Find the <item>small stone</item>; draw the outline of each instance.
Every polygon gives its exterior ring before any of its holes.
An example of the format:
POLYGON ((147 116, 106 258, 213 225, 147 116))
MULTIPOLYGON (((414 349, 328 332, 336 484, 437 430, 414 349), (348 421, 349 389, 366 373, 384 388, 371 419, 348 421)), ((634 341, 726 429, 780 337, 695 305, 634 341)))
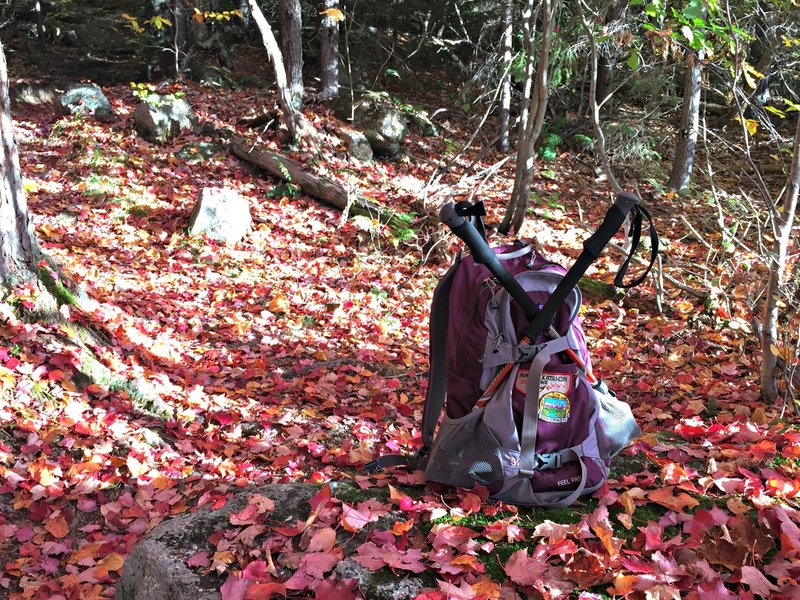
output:
POLYGON ((200 199, 193 209, 189 222, 189 235, 203 234, 212 239, 230 244, 234 244, 241 240, 252 228, 252 219, 248 201, 234 190, 227 188, 203 188, 200 199))

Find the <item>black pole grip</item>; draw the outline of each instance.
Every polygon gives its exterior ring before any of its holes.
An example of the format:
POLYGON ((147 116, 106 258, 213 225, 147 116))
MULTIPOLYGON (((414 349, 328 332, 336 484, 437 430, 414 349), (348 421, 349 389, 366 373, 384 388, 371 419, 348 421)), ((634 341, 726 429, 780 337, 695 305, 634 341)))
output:
POLYGON ((475 263, 485 265, 490 272, 509 293, 512 297, 523 309, 528 319, 532 320, 538 312, 539 308, 514 277, 502 264, 494 251, 469 220, 457 214, 456 208, 453 203, 447 203, 440 210, 440 220, 447 225, 456 236, 463 241, 469 250, 475 263))
POLYGON ((639 201, 638 197, 634 194, 629 192, 623 192, 618 194, 614 204, 607 212, 603 221, 599 227, 583 244, 584 251, 588 252, 592 257, 593 260, 598 258, 603 249, 616 233, 624 222, 627 216, 633 208, 639 201))

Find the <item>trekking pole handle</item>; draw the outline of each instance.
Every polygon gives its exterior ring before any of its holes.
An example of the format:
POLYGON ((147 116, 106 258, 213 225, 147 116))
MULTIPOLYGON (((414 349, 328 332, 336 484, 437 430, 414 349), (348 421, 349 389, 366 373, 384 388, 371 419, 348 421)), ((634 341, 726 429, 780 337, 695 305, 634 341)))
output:
POLYGON ((534 318, 539 310, 538 306, 530 297, 511 273, 502 265, 495 252, 473 224, 466 218, 458 214, 456 206, 452 203, 447 203, 440 209, 440 218, 458 238, 462 240, 470 251, 476 264, 485 265, 489 271, 509 293, 514 300, 519 303, 529 320, 534 318))
POLYGON ((639 203, 639 199, 635 194, 628 192, 622 192, 617 195, 616 200, 606 214, 604 220, 596 231, 583 244, 584 250, 590 254, 593 260, 598 258, 603 249, 608 242, 616 233, 622 225, 630 212, 639 203))
POLYGON ((491 264, 493 260, 497 260, 495 254, 485 240, 467 218, 458 214, 454 203, 450 202, 440 208, 440 220, 449 227, 454 234, 466 244, 473 256, 476 263, 487 265, 491 264))

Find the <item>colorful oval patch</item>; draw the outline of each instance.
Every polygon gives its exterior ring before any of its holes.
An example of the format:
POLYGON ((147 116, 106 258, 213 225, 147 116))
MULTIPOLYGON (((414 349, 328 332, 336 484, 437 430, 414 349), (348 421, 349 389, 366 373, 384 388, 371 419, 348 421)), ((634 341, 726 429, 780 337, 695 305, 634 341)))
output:
POLYGON ((563 393, 554 391, 550 391, 540 396, 539 409, 539 419, 546 422, 553 423, 564 423, 568 421, 570 412, 570 402, 568 397, 563 393))

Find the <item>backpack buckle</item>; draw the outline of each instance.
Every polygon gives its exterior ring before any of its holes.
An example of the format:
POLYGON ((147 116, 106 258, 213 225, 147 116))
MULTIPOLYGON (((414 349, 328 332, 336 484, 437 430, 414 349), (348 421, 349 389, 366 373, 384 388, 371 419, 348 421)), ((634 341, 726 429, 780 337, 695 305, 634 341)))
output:
POLYGON ((544 344, 520 344, 516 346, 517 353, 516 362, 523 363, 530 362, 541 352, 544 347, 544 344))
POLYGON ((535 455, 536 467, 537 470, 547 470, 560 468, 563 463, 562 458, 563 454, 559 452, 554 453, 540 454, 535 455))

